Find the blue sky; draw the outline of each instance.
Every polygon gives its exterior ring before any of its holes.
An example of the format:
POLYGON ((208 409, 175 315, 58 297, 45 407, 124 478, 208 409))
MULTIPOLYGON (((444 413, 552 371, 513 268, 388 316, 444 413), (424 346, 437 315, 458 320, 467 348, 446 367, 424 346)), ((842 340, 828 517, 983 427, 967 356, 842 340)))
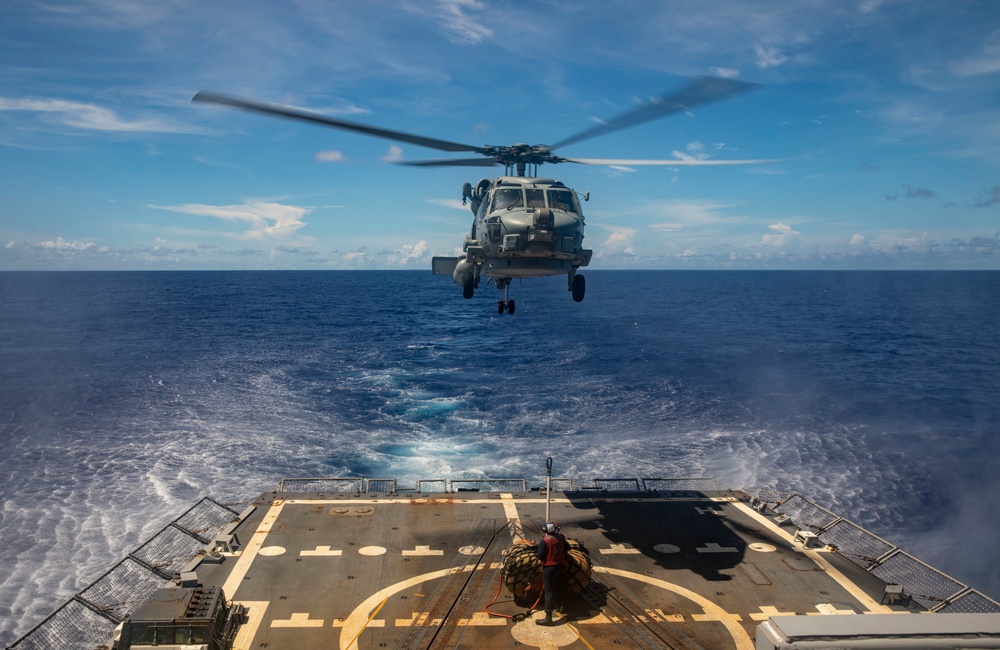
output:
POLYGON ((0 269, 429 269, 430 256, 457 253, 472 216, 460 203, 462 183, 502 172, 502 168, 411 168, 391 161, 449 157, 445 153, 356 134, 189 102, 196 91, 207 90, 302 107, 341 118, 473 145, 555 142, 705 74, 761 83, 755 92, 558 150, 564 156, 583 158, 778 159, 770 163, 741 166, 657 167, 546 165, 540 171, 590 195, 585 243, 595 251, 591 268, 897 268, 1000 269, 1000 10, 993 0, 959 2, 874 0, 655 2, 651 0, 546 0, 531 2, 476 0, 253 0, 202 2, 191 0, 4 0, 0 19, 0 269))

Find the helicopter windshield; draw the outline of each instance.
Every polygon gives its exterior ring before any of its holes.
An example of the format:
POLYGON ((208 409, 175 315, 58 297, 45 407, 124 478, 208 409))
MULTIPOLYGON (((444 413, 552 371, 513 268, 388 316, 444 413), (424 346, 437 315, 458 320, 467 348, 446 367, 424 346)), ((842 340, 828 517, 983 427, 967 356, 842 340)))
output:
POLYGON ((503 210, 518 207, 524 207, 524 201, 521 189, 505 188, 507 189, 499 189, 495 191, 492 200, 491 211, 503 210))
POLYGON ((546 207, 545 204, 544 190, 526 189, 527 205, 528 208, 542 208, 546 207))
POLYGON ((548 204, 549 208, 569 212, 576 212, 574 205, 573 196, 571 190, 548 190, 548 204))

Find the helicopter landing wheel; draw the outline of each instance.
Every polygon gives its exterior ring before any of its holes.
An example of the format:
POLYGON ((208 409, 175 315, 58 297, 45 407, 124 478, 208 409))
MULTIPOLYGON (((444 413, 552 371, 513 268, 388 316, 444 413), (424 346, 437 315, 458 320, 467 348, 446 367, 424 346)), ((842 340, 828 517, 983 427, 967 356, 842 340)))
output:
POLYGON ((471 299, 474 293, 475 283, 473 275, 469 273, 465 275, 464 274, 462 282, 463 296, 466 299, 471 299))
POLYGON ((580 275, 575 275, 571 286, 573 300, 576 302, 582 302, 585 295, 586 285, 584 276, 580 275))
POLYGON ((514 314, 515 310, 515 300, 506 300, 508 301, 502 300, 498 300, 497 311, 498 314, 503 314, 506 310, 506 313, 510 314, 514 314))

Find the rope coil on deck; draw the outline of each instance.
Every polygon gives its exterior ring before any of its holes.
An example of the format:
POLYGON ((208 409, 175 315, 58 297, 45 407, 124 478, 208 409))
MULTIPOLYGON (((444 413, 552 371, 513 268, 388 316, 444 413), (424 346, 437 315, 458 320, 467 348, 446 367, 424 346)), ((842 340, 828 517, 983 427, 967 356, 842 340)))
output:
MULTIPOLYGON (((521 539, 514 543, 507 552, 501 572, 504 584, 514 597, 516 603, 526 606, 537 600, 542 591, 542 576, 543 564, 536 556, 538 544, 534 541, 521 539)), ((592 568, 589 552, 581 542, 571 539, 566 539, 571 549, 567 555, 569 566, 565 581, 567 597, 577 597, 590 585, 592 568)))

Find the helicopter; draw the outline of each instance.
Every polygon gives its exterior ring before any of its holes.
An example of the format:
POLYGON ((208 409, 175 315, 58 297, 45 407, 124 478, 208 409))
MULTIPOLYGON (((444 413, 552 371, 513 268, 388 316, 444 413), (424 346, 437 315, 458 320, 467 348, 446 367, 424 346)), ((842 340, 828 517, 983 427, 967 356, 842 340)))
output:
POLYGON ((475 217, 470 232, 466 235, 461 256, 432 258, 432 273, 439 275, 451 275, 467 300, 472 298, 484 274, 503 294, 497 305, 498 314, 514 314, 516 302, 508 296, 511 279, 567 274, 569 291, 576 302, 584 301, 586 282, 579 269, 589 265, 594 251, 583 247, 585 221, 580 201, 589 201, 589 193, 581 193, 552 178, 537 176, 541 164, 569 163, 612 166, 653 165, 672 166, 754 164, 771 160, 669 159, 664 160, 576 158, 557 156, 554 150, 750 91, 759 84, 728 78, 707 76, 694 79, 681 88, 667 92, 622 114, 549 145, 516 144, 475 146, 347 121, 292 106, 262 102, 204 91, 196 93, 191 102, 208 103, 318 124, 453 153, 463 152, 474 153, 477 157, 400 161, 395 164, 422 167, 449 166, 487 167, 504 166, 505 175, 463 184, 462 205, 469 205, 475 217))

